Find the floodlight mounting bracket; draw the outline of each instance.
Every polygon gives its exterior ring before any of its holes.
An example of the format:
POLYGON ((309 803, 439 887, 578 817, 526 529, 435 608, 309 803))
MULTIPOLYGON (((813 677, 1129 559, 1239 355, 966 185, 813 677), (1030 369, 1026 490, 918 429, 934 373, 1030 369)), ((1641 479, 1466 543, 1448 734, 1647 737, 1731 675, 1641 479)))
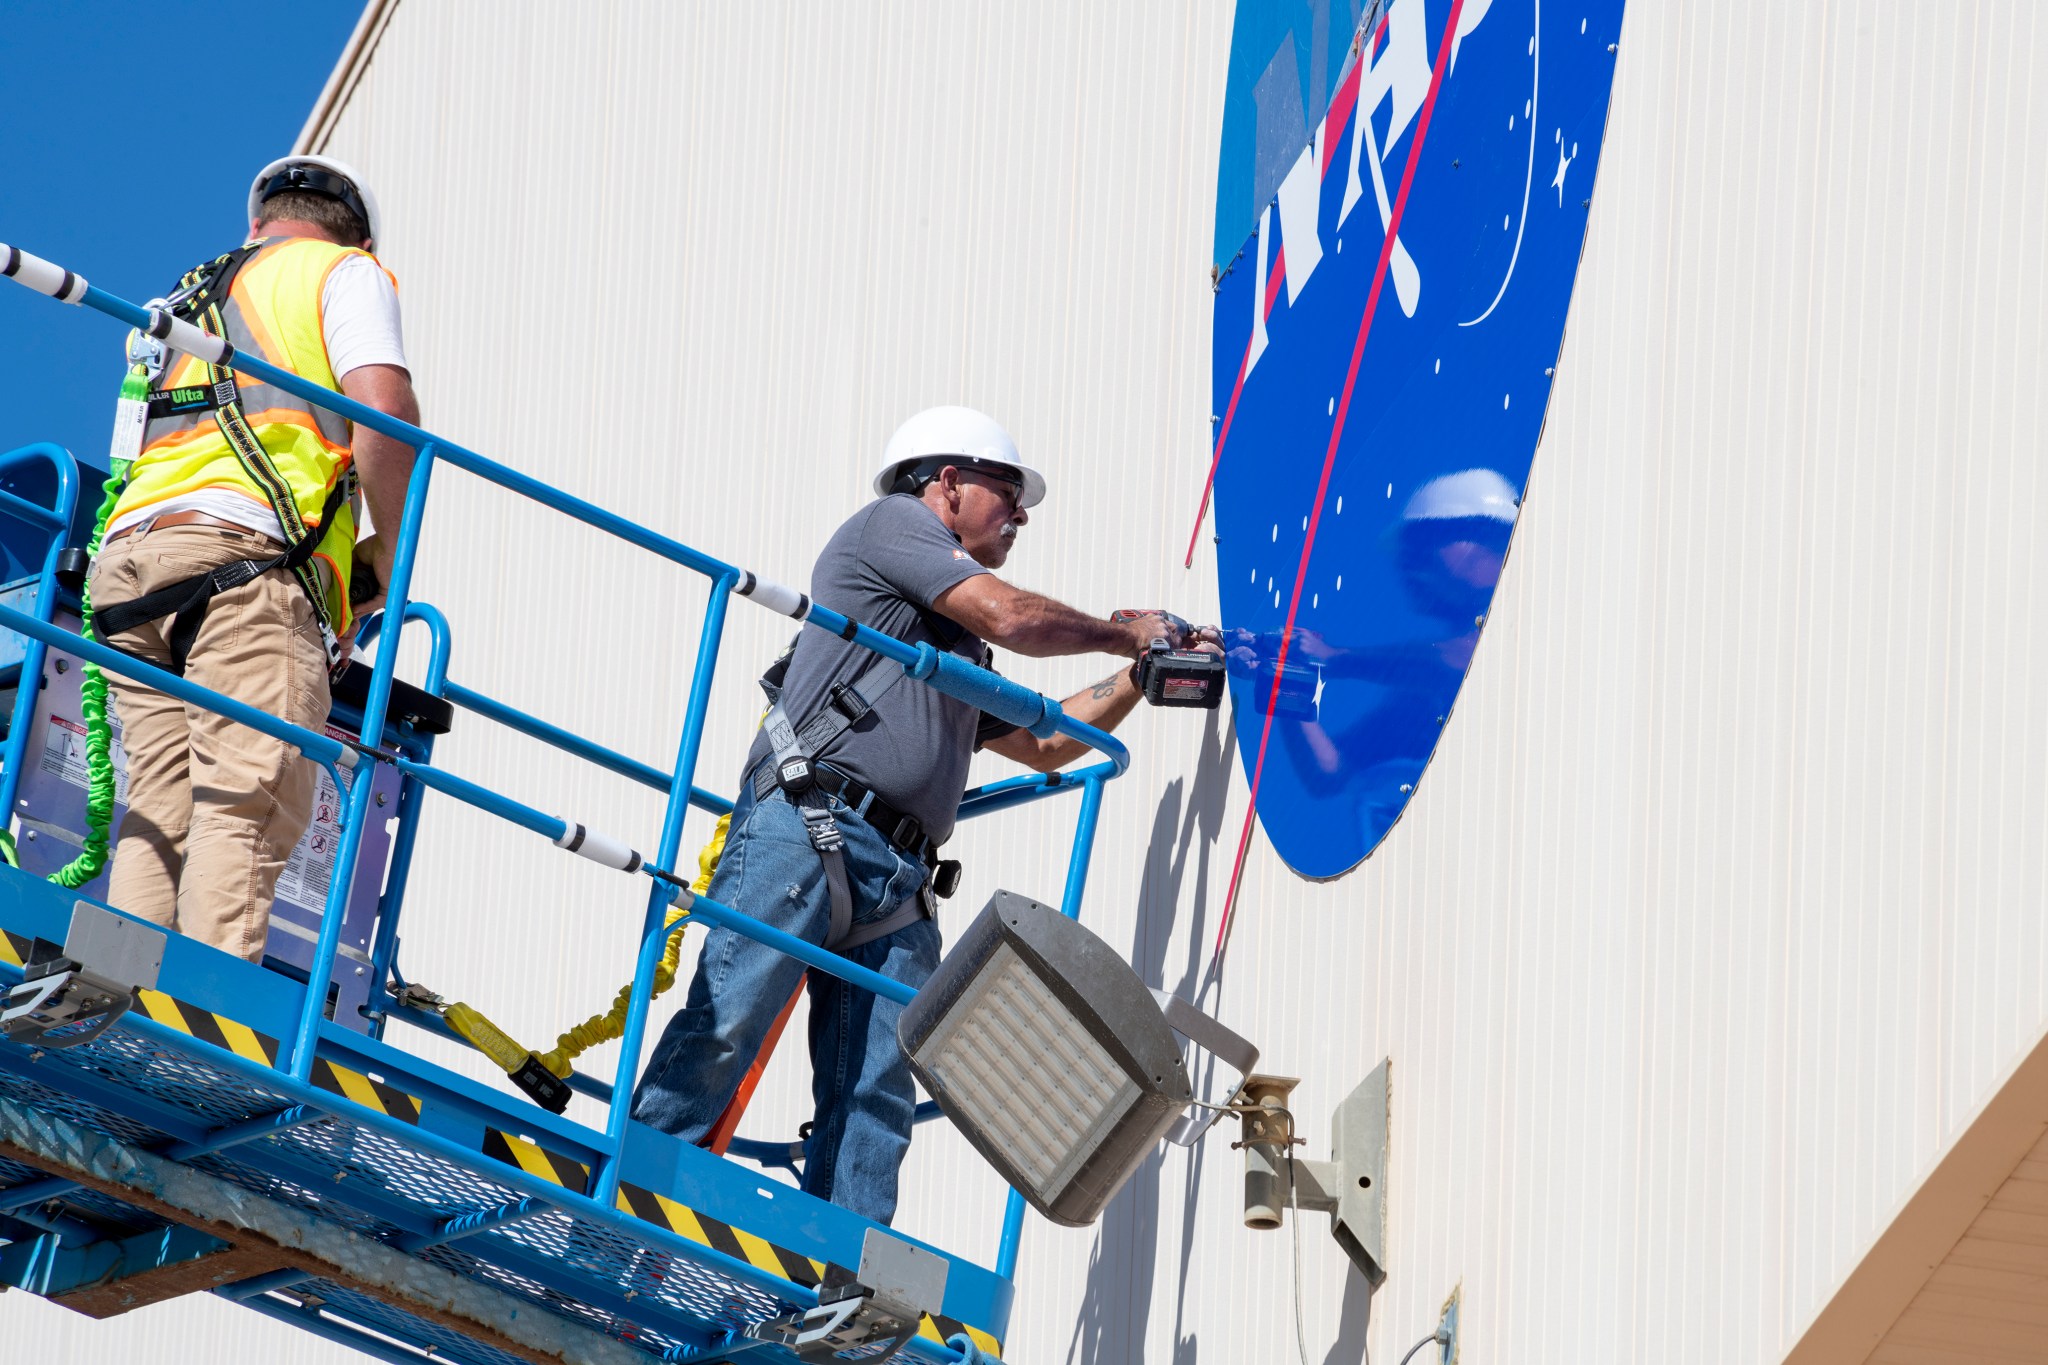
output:
MULTIPOLYGON (((1183 998, 1165 990, 1154 988, 1150 993, 1160 1007, 1168 1025, 1177 1034, 1207 1051, 1237 1072, 1241 1082, 1250 1076, 1260 1054, 1256 1046, 1183 998)), ((1164 1135, 1167 1141, 1183 1146, 1193 1146, 1223 1114, 1221 1108, 1189 1109, 1164 1135)))
POLYGON ((1296 1140, 1288 1100, 1298 1080, 1292 1077, 1257 1075, 1247 1077, 1239 1096, 1245 1156, 1245 1220, 1248 1227, 1264 1231, 1280 1227, 1290 1204, 1302 1211, 1330 1214, 1332 1235, 1374 1290, 1385 1280, 1385 1187, 1387 1166, 1390 1062, 1385 1060, 1339 1105, 1333 1119, 1332 1156, 1327 1162, 1292 1157, 1296 1140))

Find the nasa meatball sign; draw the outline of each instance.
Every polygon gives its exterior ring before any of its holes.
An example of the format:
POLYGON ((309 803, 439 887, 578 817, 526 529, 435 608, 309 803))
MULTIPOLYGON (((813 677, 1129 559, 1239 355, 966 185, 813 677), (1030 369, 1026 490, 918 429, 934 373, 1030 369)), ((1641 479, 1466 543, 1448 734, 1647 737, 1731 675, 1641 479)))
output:
POLYGON ((1237 15, 1219 182, 1218 237, 1256 212, 1240 251, 1218 263, 1213 329, 1215 535, 1239 746, 1266 834, 1291 868, 1308 877, 1336 877, 1371 854, 1401 815, 1443 733, 1487 619, 1543 425, 1588 219, 1623 17, 1621 0, 1395 0, 1386 5, 1245 3, 1237 15))

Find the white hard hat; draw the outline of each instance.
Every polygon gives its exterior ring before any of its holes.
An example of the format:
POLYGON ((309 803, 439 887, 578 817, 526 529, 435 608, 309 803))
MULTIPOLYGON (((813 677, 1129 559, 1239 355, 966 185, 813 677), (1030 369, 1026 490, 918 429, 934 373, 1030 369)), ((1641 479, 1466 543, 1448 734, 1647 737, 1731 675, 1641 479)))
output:
POLYGON ((352 167, 337 159, 319 155, 296 155, 278 159, 263 168, 252 183, 248 197, 248 218, 251 223, 262 221, 261 204, 272 195, 293 190, 324 195, 336 199, 358 213, 364 221, 373 244, 381 241, 379 212, 376 199, 365 181, 352 167))
POLYGON ((1429 520, 1484 519, 1513 523, 1517 515, 1518 502, 1512 486, 1498 473, 1489 469, 1475 468, 1438 477, 1423 486, 1411 497, 1404 511, 1404 520, 1411 522, 1429 520))
POLYGON ((1047 490, 1044 474, 1021 460, 1014 441, 998 422, 975 409, 957 406, 940 406, 924 410, 905 421, 888 440, 882 466, 872 483, 876 495, 886 497, 903 467, 936 457, 959 457, 959 462, 968 467, 982 463, 1000 464, 1022 475, 1021 507, 1030 508, 1042 501, 1047 490))

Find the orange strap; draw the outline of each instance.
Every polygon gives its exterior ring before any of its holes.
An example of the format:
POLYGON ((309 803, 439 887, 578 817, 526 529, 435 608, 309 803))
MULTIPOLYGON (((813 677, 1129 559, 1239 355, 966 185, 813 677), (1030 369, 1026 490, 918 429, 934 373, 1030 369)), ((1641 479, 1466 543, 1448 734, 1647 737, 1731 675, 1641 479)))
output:
POLYGON ((808 976, 807 972, 799 981, 764 1037, 761 1047, 728 1105, 713 1126, 702 1144, 718 1155, 725 1155, 783 1031, 804 991, 808 976))

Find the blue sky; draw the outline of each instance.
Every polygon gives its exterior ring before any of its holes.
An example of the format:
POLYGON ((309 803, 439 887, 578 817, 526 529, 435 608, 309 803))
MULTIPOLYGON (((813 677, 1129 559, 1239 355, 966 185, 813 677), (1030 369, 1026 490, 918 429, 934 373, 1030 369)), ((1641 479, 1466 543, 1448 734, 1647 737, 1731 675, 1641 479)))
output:
MULTIPOLYGON (((157 0, 4 0, 6 22, 0 25, 0 239, 71 268, 102 287, 138 302, 168 289, 184 270, 241 242, 248 182, 267 161, 288 151, 363 9, 363 0, 157 0), (179 78, 198 62, 211 74, 203 83, 179 78)), ((0 451, 41 440, 57 441, 93 465, 103 465, 121 372, 122 329, 112 320, 0 282, 0 373, 7 376, 8 399, 0 408, 0 451)))

